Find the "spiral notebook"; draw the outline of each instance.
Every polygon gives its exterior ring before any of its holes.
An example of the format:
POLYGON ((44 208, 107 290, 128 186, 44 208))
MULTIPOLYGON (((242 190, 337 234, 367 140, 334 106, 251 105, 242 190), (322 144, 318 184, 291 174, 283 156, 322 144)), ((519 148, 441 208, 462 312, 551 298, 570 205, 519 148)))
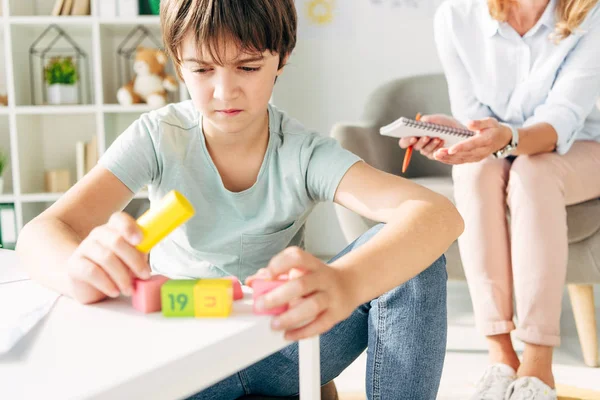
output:
POLYGON ((414 120, 402 117, 390 124, 380 128, 380 134, 397 138, 412 137, 420 137, 427 136, 431 138, 438 138, 444 140, 444 147, 449 147, 473 136, 474 132, 466 129, 456 128, 420 121, 414 120))

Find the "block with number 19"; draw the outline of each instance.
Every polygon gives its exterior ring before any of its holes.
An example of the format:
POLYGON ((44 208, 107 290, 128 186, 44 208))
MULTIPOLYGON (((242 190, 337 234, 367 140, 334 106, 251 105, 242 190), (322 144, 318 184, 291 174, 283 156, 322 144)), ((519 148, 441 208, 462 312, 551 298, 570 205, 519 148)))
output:
POLYGON ((196 280, 169 280, 162 285, 161 290, 161 294, 162 312, 164 316, 171 317, 195 317, 194 306, 194 287, 198 281, 196 280))

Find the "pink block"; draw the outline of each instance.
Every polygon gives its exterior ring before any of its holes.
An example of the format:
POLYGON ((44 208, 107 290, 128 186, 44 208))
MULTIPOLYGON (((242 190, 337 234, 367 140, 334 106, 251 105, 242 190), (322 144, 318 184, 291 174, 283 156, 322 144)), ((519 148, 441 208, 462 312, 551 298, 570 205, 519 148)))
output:
POLYGON ((229 276, 224 278, 225 279, 229 279, 232 281, 233 285, 233 299, 234 301, 238 300, 243 299, 244 295, 243 296, 242 286, 240 282, 237 277, 233 276, 229 276))
POLYGON ((253 290, 254 288, 253 297, 254 302, 253 305, 253 313, 257 315, 278 315, 288 310, 288 305, 281 306, 276 308, 265 310, 257 310, 256 305, 256 299, 287 282, 286 280, 271 280, 255 279, 252 285, 253 290))
POLYGON ((161 311, 161 286, 169 279, 161 275, 153 275, 148 280, 134 279, 133 285, 132 304, 134 308, 144 313, 151 313, 161 311))

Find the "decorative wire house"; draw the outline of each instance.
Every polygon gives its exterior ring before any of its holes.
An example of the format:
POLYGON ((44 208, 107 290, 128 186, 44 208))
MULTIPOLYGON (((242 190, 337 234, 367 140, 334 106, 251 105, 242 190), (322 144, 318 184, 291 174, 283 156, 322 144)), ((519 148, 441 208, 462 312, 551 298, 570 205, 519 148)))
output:
POLYGON ((91 104, 90 74, 89 61, 86 53, 65 31, 55 24, 48 26, 29 48, 31 103, 37 105, 41 104, 43 105, 48 104, 48 88, 45 75, 46 69, 50 62, 57 59, 70 59, 75 69, 76 79, 76 104, 91 104))

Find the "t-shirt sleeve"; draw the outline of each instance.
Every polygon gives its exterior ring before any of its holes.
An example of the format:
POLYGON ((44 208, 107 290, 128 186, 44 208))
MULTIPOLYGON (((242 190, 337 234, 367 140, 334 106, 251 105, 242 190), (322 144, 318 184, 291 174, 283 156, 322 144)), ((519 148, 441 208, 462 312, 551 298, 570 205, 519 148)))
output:
POLYGON ((317 134, 310 134, 303 144, 301 155, 301 163, 305 172, 306 187, 309 195, 314 201, 333 201, 338 187, 342 179, 351 166, 362 159, 344 148, 335 139, 328 137, 324 137, 317 134))
POLYGON ((156 182, 159 178, 160 172, 157 147, 158 149, 159 128, 158 123, 146 113, 129 126, 113 143, 99 160, 99 164, 111 172, 129 188, 133 193, 137 193, 146 185, 156 182))

